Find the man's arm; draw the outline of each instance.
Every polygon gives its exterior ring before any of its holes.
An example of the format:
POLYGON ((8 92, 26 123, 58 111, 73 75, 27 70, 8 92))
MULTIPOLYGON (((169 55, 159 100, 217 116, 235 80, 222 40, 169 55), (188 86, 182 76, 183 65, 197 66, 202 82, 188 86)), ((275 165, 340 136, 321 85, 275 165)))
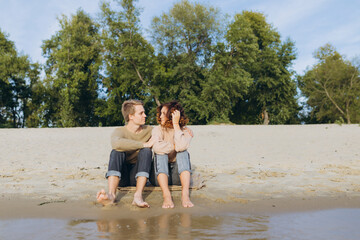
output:
POLYGON ((152 136, 147 142, 143 143, 143 147, 146 148, 152 148, 155 142, 155 140, 152 136))
POLYGON ((140 149, 144 147, 144 143, 134 140, 125 138, 124 134, 121 128, 116 128, 118 129, 115 129, 111 136, 111 143, 112 149, 114 149, 120 151, 130 151, 140 149))

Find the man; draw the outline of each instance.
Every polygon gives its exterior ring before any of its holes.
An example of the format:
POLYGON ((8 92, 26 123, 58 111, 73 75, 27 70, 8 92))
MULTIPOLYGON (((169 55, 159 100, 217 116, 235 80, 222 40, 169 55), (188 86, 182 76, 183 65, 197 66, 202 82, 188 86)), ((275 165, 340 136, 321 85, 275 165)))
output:
POLYGON ((150 207, 148 203, 143 200, 142 193, 150 173, 152 160, 152 153, 151 148, 153 144, 153 140, 151 138, 152 127, 144 125, 145 123, 146 116, 142 102, 138 100, 127 100, 122 105, 122 114, 125 120, 126 126, 116 128, 112 134, 111 139, 112 151, 110 155, 108 170, 106 174, 109 190, 108 194, 103 189, 97 193, 97 202, 98 202, 104 205, 114 204, 116 197, 116 191, 118 187, 131 186, 136 186, 136 190, 132 204, 141 207, 150 207))

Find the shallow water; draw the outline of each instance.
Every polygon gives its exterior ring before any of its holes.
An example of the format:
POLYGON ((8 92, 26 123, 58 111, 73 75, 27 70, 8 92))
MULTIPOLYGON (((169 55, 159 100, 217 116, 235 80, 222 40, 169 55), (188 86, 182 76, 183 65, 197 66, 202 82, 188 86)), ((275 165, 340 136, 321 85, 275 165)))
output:
POLYGON ((35 218, 23 219, 0 220, 0 239, 8 240, 17 239, 129 239, 254 239, 263 240, 278 239, 306 239, 329 240, 360 239, 360 209, 334 209, 319 211, 290 213, 267 216, 254 216, 235 213, 198 214, 184 213, 167 213, 162 215, 144 218, 124 218, 116 220, 103 219, 99 220, 83 219, 66 220, 62 219, 39 219, 35 218))

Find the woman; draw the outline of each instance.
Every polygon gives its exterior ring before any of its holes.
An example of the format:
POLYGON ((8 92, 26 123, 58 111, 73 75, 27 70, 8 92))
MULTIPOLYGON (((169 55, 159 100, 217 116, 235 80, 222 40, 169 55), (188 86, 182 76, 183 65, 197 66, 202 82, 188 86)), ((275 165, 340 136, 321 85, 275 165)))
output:
POLYGON ((154 163, 155 171, 155 177, 157 181, 156 185, 161 187, 163 194, 163 208, 174 208, 174 205, 169 188, 169 183, 182 186, 182 196, 181 198, 183 207, 194 207, 193 203, 190 201, 189 192, 191 173, 190 155, 187 151, 191 141, 193 134, 191 130, 185 126, 189 121, 185 114, 181 105, 176 101, 172 101, 161 105, 157 108, 157 120, 160 125, 156 126, 152 131, 152 137, 154 141, 153 150, 155 154, 155 159, 154 163))

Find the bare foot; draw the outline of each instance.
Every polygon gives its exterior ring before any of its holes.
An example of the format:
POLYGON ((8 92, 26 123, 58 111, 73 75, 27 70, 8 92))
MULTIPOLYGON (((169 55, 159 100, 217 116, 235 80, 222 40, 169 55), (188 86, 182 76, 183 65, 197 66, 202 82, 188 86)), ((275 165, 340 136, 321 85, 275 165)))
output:
POLYGON ((182 206, 186 208, 194 207, 194 205, 190 200, 189 196, 187 195, 184 196, 183 194, 182 199, 182 206))
POLYGON ((109 195, 106 193, 104 189, 102 189, 102 190, 98 192, 96 196, 97 200, 97 202, 103 205, 104 206, 112 204, 115 202, 115 196, 114 196, 110 194, 109 195))
POLYGON ((168 197, 164 197, 164 199, 163 203, 162 208, 168 209, 169 208, 174 208, 174 204, 172 200, 171 196, 166 196, 168 197))
POLYGON ((144 207, 150 208, 150 206, 147 202, 143 201, 142 196, 140 195, 135 194, 134 197, 132 204, 132 205, 137 206, 141 208, 146 208, 144 207))

